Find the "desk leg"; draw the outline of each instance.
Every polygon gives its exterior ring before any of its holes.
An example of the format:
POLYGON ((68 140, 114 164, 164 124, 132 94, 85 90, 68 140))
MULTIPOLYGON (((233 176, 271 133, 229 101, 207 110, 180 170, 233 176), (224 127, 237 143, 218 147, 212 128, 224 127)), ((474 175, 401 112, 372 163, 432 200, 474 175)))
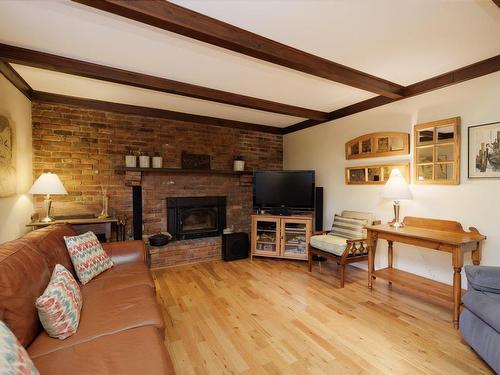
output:
MULTIPOLYGON (((393 268, 393 242, 392 240, 388 240, 388 268, 393 268)), ((392 285, 392 281, 390 280, 389 279, 388 283, 391 288, 392 285)))
POLYGON ((105 235, 106 242, 110 242, 111 240, 111 231, 112 233, 111 223, 105 223, 104 228, 105 226, 105 231, 104 235, 105 235))
POLYGON ((373 279, 375 278, 373 274, 374 270, 374 264, 375 256, 377 241, 377 235, 375 232, 368 230, 367 236, 368 256, 368 288, 372 289, 373 283, 373 279))
POLYGON ((455 248, 452 254, 453 258, 452 260, 454 272, 453 281, 453 323, 455 328, 458 328, 459 320, 460 309, 461 299, 461 272, 463 265, 463 252, 461 248, 455 248))
POLYGON ((389 268, 393 268, 393 241, 389 240, 388 241, 388 266, 389 268))

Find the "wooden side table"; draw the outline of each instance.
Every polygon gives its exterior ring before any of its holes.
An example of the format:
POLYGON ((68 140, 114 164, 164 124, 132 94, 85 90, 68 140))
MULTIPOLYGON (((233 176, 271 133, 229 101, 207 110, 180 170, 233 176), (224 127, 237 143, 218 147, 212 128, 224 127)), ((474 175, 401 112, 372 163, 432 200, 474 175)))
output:
POLYGON ((473 265, 479 265, 481 258, 481 245, 486 236, 480 234, 476 228, 470 228, 468 232, 463 229, 460 223, 453 221, 413 217, 406 217, 403 222, 405 226, 401 228, 395 228, 387 224, 367 226, 368 258, 368 287, 372 288, 374 279, 378 277, 386 279, 391 283, 393 279, 397 279, 398 272, 403 272, 393 268, 393 243, 397 242, 426 248, 438 251, 450 253, 452 259, 451 263, 454 271, 453 282, 453 324, 458 328, 461 298, 461 272, 463 265, 464 253, 471 252, 473 265), (388 268, 375 270, 374 263, 377 239, 385 239, 388 243, 388 268))
POLYGON ((118 223, 118 219, 114 218, 107 218, 103 219, 97 218, 84 218, 82 219, 69 219, 55 220, 49 223, 39 222, 33 222, 26 225, 35 229, 55 224, 62 223, 67 223, 72 225, 72 226, 78 234, 82 234, 91 231, 98 235, 103 235, 107 243, 111 241, 112 225, 118 223))

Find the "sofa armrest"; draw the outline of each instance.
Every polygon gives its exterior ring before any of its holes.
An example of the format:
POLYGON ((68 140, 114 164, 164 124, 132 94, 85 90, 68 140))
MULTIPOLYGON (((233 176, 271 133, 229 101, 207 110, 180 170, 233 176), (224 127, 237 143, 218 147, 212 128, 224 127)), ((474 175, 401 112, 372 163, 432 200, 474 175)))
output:
POLYGON ((477 266, 467 265, 465 267, 465 271, 470 288, 471 287, 476 290, 480 291, 493 293, 500 294, 500 267, 482 266, 477 266))
POLYGON ((103 248, 106 252, 111 258, 114 264, 123 264, 139 262, 146 262, 146 250, 144 242, 140 240, 134 240, 132 241, 111 242, 102 244, 103 248))

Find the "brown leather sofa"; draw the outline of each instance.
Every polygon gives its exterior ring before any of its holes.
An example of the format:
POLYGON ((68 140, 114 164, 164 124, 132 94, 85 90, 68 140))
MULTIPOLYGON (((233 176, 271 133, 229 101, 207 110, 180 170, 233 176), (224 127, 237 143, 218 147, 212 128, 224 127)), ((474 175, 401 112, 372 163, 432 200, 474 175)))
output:
POLYGON ((19 239, 0 245, 0 320, 4 321, 26 348, 41 375, 94 374, 174 374, 172 363, 164 344, 164 325, 160 309, 156 301, 154 282, 145 263, 145 250, 143 241, 116 242, 103 245, 115 265, 82 287, 83 305, 78 332, 64 340, 50 338, 41 327, 35 306, 35 299, 42 294, 48 283, 54 266, 59 263, 75 274, 62 236, 76 235, 70 225, 53 225, 30 233, 19 239))

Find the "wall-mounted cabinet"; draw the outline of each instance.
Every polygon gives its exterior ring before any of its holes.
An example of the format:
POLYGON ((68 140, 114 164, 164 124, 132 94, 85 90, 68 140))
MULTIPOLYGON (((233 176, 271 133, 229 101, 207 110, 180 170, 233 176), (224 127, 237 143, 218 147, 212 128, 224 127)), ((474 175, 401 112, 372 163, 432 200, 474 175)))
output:
POLYGON ((400 132, 376 132, 358 137, 346 143, 345 150, 346 160, 353 159, 405 155, 409 154, 409 134, 400 132))
POLYGON ((414 130, 414 183, 419 184, 460 184, 460 117, 453 118, 415 125, 414 130))
POLYGON ((364 166, 358 166, 348 167, 345 169, 346 179, 346 184, 353 185, 377 185, 386 183, 393 169, 399 169, 402 174, 406 179, 409 184, 410 182, 410 163, 405 163, 403 164, 387 164, 364 166))

